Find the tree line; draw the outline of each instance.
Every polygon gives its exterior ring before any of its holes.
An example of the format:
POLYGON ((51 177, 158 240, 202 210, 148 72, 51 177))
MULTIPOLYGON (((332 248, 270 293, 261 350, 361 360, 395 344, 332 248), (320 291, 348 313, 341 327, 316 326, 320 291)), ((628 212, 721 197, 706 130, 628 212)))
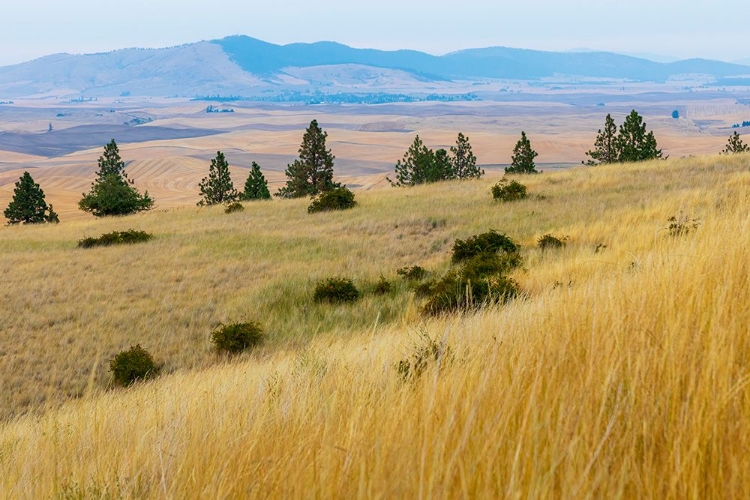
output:
MULTIPOLYGON (((385 177, 393 187, 402 187, 455 179, 480 179, 485 171, 479 167, 468 137, 459 132, 455 145, 448 149, 430 150, 418 136, 395 166, 395 180, 385 177)), ((146 192, 141 195, 127 174, 114 138, 104 149, 103 155, 99 158, 96 177, 88 193, 84 193, 78 204, 79 209, 98 217, 131 214, 152 209, 155 201, 146 192)), ((277 197, 288 199, 315 196, 335 190, 349 190, 333 180, 334 155, 326 145, 327 134, 314 119, 303 135, 298 158, 285 169, 287 181, 276 193, 277 197)), ((598 130, 593 149, 585 153, 590 158, 582 163, 590 166, 614 163, 634 162, 665 158, 652 131, 648 131, 642 118, 634 109, 619 128, 610 114, 606 115, 604 129, 598 130)), ((205 206, 243 201, 272 199, 260 165, 253 161, 242 193, 235 190, 229 171, 229 165, 223 153, 219 151, 211 161, 208 174, 199 184, 201 199, 197 205, 205 206)), ((26 170, 15 185, 13 198, 3 213, 10 224, 57 223, 59 219, 52 206, 46 203, 44 192, 26 170)), ((504 169, 507 174, 537 174, 535 159, 538 155, 524 131, 514 148, 510 165, 504 169)), ((722 154, 750 153, 750 146, 744 144, 739 133, 733 132, 722 154)))

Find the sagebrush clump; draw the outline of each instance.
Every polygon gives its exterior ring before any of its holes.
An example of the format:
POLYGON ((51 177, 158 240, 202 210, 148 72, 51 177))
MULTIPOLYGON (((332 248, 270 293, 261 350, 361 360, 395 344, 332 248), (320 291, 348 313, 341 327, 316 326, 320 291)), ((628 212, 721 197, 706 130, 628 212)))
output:
POLYGON ((397 270, 397 274, 405 280, 410 281, 421 281, 427 278, 430 274, 427 270, 420 266, 416 265, 409 267, 403 267, 397 270))
POLYGON ((337 210, 344 210, 354 208, 357 204, 354 193, 345 187, 341 187, 320 193, 312 202, 308 208, 308 213, 313 213, 337 210))
POLYGON ((390 293, 392 290, 392 285, 385 277, 381 275, 378 282, 374 285, 373 292, 377 295, 384 295, 390 293))
POLYGON ((131 229, 126 231, 112 231, 114 232, 104 234, 97 238, 87 237, 79 240, 78 245, 79 248, 88 248, 100 246, 108 246, 122 244, 132 244, 146 242, 152 239, 153 235, 144 231, 139 231, 131 229))
POLYGON ((241 212, 245 210, 245 207, 239 202, 232 202, 225 207, 225 214, 229 214, 237 212, 241 212))
POLYGON ((433 315, 478 309, 487 305, 504 303, 520 295, 520 288, 517 282, 505 274, 515 265, 510 265, 505 257, 495 254, 479 254, 458 268, 450 271, 440 280, 428 284, 419 291, 428 297, 422 309, 425 314, 433 315))
POLYGON ((510 202, 524 199, 528 197, 526 186, 514 180, 510 181, 505 177, 491 188, 491 189, 494 200, 504 202, 510 202))
POLYGON ((227 325, 221 325, 211 333, 211 341, 215 346, 218 351, 232 354, 236 354, 253 348, 263 343, 265 339, 265 335, 260 324, 252 322, 246 323, 234 323, 227 325))
POLYGON ((317 284, 314 293, 314 298, 315 302, 323 302, 336 303, 353 302, 359 299, 360 293, 351 280, 344 278, 330 278, 317 284))
POLYGON ((563 248, 566 244, 567 236, 561 237, 559 238, 550 234, 546 234, 539 238, 537 242, 538 247, 542 250, 554 249, 558 249, 563 248))
POLYGON ((417 295, 428 297, 422 309, 425 314, 434 315, 476 309, 491 304, 504 303, 519 295, 520 289, 518 283, 506 274, 521 265, 520 246, 507 236, 493 230, 464 240, 457 240, 454 246, 452 260, 454 267, 440 279, 422 282, 414 288, 417 295))
POLYGON ((113 374, 114 382, 118 385, 125 387, 131 385, 137 381, 146 380, 155 376, 158 374, 158 369, 151 354, 137 343, 128 350, 118 353, 110 362, 110 369, 113 374))
POLYGON ((464 240, 457 239, 454 244, 452 252, 452 262, 455 264, 471 258, 483 253, 496 253, 500 252, 505 254, 509 257, 516 255, 520 248, 511 238, 494 230, 477 235, 464 240))

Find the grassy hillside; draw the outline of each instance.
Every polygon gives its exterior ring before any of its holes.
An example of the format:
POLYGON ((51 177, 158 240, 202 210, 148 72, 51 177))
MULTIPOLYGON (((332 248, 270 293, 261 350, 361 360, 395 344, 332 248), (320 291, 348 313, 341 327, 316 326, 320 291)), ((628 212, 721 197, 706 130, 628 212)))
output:
POLYGON ((701 158, 623 166, 583 168, 525 179, 532 198, 512 204, 493 204, 488 189, 497 179, 357 193, 360 206, 348 212, 310 216, 304 200, 248 204, 244 213, 227 215, 218 209, 177 209, 119 219, 64 223, 57 227, 0 228, 1 301, 10 313, 0 316, 0 386, 0 409, 0 492, 8 498, 195 498, 298 497, 741 498, 750 496, 750 384, 750 307, 750 249, 750 156, 701 158), (447 270, 452 241, 494 228, 506 233, 524 245, 525 268, 513 274, 527 296, 508 305, 465 316, 425 319, 413 294, 401 283, 388 297, 369 295, 353 306, 320 306, 311 301, 315 282, 329 276, 349 276, 366 292, 382 275, 395 281, 397 267, 416 264, 438 271, 447 270), (107 363, 114 353, 138 342, 164 363, 166 375, 134 389, 107 391, 107 363), (265 325, 270 337, 263 349, 230 362, 211 353, 208 334, 217 323, 255 318, 265 325), (76 239, 132 227, 155 233, 154 241, 130 247, 76 250, 76 239), (423 347, 425 334, 448 351, 418 379, 405 382, 395 367, 423 347), (544 253, 535 248, 536 238, 548 233, 570 236, 565 250, 544 253), (675 238, 666 230, 671 215, 700 220, 699 228, 675 238))

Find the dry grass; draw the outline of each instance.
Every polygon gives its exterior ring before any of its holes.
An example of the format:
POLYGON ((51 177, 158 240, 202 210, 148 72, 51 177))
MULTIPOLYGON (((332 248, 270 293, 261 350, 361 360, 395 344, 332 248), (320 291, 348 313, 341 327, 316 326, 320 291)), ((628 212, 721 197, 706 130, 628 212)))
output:
POLYGON ((5 417, 79 395, 84 398, 38 416, 19 417, 0 426, 0 492, 8 498, 244 498, 248 497, 593 498, 744 498, 750 496, 750 418, 749 261, 750 156, 735 158, 709 158, 574 170, 524 179, 533 197, 513 204, 493 204, 488 188, 498 179, 359 193, 357 210, 318 216, 305 214, 306 201, 249 204, 242 214, 226 215, 217 210, 180 209, 120 219, 63 224, 59 227, 1 229, 2 301, 11 313, 0 318, 0 371, 5 417), (310 298, 315 280, 337 273, 365 284, 406 264, 445 269, 451 241, 493 228, 506 232, 525 245, 526 269, 515 276, 529 297, 471 316, 424 320, 404 288, 385 298, 368 297, 355 306, 315 306, 310 298), (175 373, 131 390, 104 392, 106 362, 114 352, 138 341, 175 373), (226 365, 210 353, 207 338, 213 324, 243 317, 262 320, 272 338, 263 350, 226 365), (452 350, 418 379, 404 383, 395 366, 414 351, 423 332, 452 350), (76 238, 132 227, 156 233, 157 239, 141 246, 76 251, 76 238), (701 219, 700 229, 676 239, 666 231, 668 217, 682 213, 701 219), (571 237, 565 250, 542 253, 533 247, 538 237, 548 232, 571 237))

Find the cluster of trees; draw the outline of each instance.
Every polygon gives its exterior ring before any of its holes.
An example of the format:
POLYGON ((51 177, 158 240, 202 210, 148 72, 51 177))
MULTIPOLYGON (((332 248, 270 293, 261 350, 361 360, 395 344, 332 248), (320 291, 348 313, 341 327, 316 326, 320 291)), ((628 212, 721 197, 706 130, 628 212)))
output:
POLYGON ((485 171, 476 165, 476 157, 473 153, 469 138, 459 133, 455 146, 450 147, 450 154, 444 149, 433 150, 426 147, 418 135, 401 160, 397 161, 395 168, 396 181, 386 178, 392 186, 412 186, 425 183, 437 182, 443 180, 481 178, 485 171))
POLYGON ((229 165, 223 153, 219 150, 216 156, 211 162, 208 176, 203 178, 199 184, 201 199, 198 203, 199 206, 205 206, 239 201, 266 200, 271 198, 267 183, 259 165, 253 161, 248 177, 245 183, 243 193, 235 190, 229 169, 229 165))
MULTIPOLYGON (((433 150, 426 147, 418 135, 401 160, 397 161, 395 168, 395 181, 387 177, 391 185, 401 187, 454 179, 480 179, 485 173, 478 165, 468 137, 459 132, 455 145, 448 151, 441 149, 433 150)), ((155 201, 146 193, 140 194, 128 177, 116 143, 114 139, 104 147, 104 153, 99 159, 96 177, 89 192, 83 194, 78 208, 97 217, 131 214, 152 209, 155 201)), ((326 145, 327 134, 314 119, 305 131, 299 151, 299 158, 286 167, 287 182, 275 195, 281 198, 312 197, 335 190, 347 189, 333 180, 334 155, 326 145)), ((606 116, 604 129, 598 131, 593 150, 586 152, 590 159, 584 164, 591 165, 625 162, 633 162, 664 158, 653 133, 648 131, 642 118, 634 109, 619 128, 610 115, 606 116)), ((258 164, 254 161, 242 192, 235 191, 229 170, 229 165, 223 153, 219 150, 209 166, 209 174, 199 183, 202 206, 253 200, 267 200, 271 198, 267 182, 258 164)), ((51 223, 59 222, 58 216, 46 202, 44 192, 27 171, 15 185, 14 196, 4 213, 10 224, 51 223)), ((504 170, 509 174, 536 174, 535 159, 538 155, 524 131, 521 136, 513 151, 511 165, 504 170)), ((734 131, 722 153, 727 154, 750 152, 750 146, 744 144, 739 134, 734 131)))
POLYGON ((648 132, 641 116, 634 109, 626 118, 623 124, 618 128, 610 114, 606 116, 604 129, 598 131, 593 150, 586 152, 590 159, 585 164, 590 165, 644 161, 663 158, 662 150, 658 148, 653 132, 648 132))
MULTIPOLYGON (((334 156, 326 146, 327 133, 322 130, 318 124, 317 120, 313 120, 305 132, 299 151, 299 158, 286 167, 287 183, 275 194, 282 198, 295 198, 313 196, 336 189, 341 188, 340 184, 333 181, 334 156)), ((198 205, 210 205, 252 200, 266 200, 271 198, 267 183, 259 165, 253 162, 243 193, 239 193, 234 189, 230 175, 227 161, 221 152, 217 152, 217 156, 211 163, 208 176, 200 182, 200 193, 202 198, 198 205)))

